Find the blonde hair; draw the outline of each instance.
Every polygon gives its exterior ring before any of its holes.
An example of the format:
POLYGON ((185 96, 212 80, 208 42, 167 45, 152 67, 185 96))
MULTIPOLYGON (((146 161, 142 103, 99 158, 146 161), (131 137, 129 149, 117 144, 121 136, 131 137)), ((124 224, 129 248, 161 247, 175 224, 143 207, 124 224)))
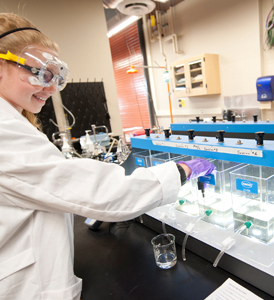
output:
MULTIPOLYGON (((58 53, 59 49, 58 45, 52 40, 41 32, 34 30, 22 30, 24 31, 19 31, 9 34, 4 37, 0 39, 0 53, 7 53, 9 50, 11 53, 19 55, 21 53, 22 49, 29 45, 36 45, 51 49, 58 53)), ((22 17, 11 13, 0 13, 0 35, 6 32, 17 28, 28 27, 36 28, 34 24, 22 17)), ((35 115, 29 111, 23 110, 22 113, 29 121, 32 124, 36 127, 41 130, 41 123, 35 115)))

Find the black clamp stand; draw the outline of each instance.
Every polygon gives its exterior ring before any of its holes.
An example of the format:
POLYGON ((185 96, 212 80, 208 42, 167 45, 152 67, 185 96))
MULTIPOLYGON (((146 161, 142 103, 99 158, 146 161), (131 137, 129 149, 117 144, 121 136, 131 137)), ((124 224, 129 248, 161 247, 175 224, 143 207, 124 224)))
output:
POLYGON ((263 140, 264 134, 266 133, 262 132, 256 132, 255 135, 255 139, 257 142, 257 146, 262 146, 264 145, 263 140))
POLYGON ((253 115, 253 119, 255 123, 256 122, 258 121, 258 115, 253 115))
POLYGON ((216 116, 212 116, 212 120, 215 124, 216 122, 216 116))
POLYGON ((218 132, 217 130, 217 134, 216 138, 218 139, 218 143, 224 143, 224 135, 225 131, 223 130, 219 130, 218 132))
POLYGON ((193 141, 195 136, 194 133, 194 129, 189 129, 188 131, 187 129, 189 140, 189 141, 193 141))
POLYGON ((231 120, 234 124, 235 120, 235 115, 232 115, 231 118, 231 120))
POLYGON ((145 133, 146 137, 150 137, 150 128, 143 129, 145 130, 145 133))
POLYGON ((164 129, 165 138, 168 139, 171 134, 170 131, 170 129, 164 129))
POLYGON ((198 123, 200 122, 200 117, 196 117, 197 124, 198 123))

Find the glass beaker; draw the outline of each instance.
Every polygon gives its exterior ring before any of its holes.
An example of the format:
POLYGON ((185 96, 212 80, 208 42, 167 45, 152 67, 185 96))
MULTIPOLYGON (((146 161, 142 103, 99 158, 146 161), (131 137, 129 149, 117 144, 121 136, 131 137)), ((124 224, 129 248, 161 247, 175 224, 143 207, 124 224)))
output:
POLYGON ((159 268, 166 269, 168 269, 172 267, 177 263, 177 259, 175 243, 175 236, 171 234, 160 234, 152 239, 151 242, 153 246, 154 253, 156 264, 159 268))

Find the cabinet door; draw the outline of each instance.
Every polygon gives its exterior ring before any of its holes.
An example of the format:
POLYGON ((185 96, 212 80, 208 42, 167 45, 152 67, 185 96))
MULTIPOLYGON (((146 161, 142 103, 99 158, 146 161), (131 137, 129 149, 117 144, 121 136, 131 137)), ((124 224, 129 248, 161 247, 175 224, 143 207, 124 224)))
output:
POLYGON ((176 97, 189 97, 205 95, 216 94, 220 94, 221 92, 220 80, 219 65, 219 59, 218 55, 214 54, 204 54, 184 60, 177 63, 172 64, 171 69, 172 67, 174 95, 176 97))
POLYGON ((173 86, 174 90, 173 91, 175 96, 181 97, 182 96, 187 96, 186 93, 186 84, 185 69, 186 65, 185 62, 178 62, 178 64, 171 66, 172 70, 173 78, 173 86))
POLYGON ((205 66, 203 57, 198 58, 192 59, 187 62, 188 67, 187 68, 188 72, 188 76, 187 77, 189 80, 186 87, 188 96, 196 96, 203 95, 207 94, 206 80, 205 75, 205 66))

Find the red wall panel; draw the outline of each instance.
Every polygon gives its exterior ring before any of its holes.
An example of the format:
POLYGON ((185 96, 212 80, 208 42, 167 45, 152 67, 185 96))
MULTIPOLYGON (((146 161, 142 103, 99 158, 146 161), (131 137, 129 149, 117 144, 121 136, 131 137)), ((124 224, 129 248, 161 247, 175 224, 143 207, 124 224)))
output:
POLYGON ((143 68, 138 68, 138 73, 127 74, 127 70, 129 70, 132 65, 143 65, 143 60, 140 47, 138 34, 137 23, 135 23, 118 33, 109 39, 112 57, 115 79, 122 122, 123 129, 139 126, 145 128, 149 128, 150 124, 147 95, 146 81, 145 80, 143 68))

